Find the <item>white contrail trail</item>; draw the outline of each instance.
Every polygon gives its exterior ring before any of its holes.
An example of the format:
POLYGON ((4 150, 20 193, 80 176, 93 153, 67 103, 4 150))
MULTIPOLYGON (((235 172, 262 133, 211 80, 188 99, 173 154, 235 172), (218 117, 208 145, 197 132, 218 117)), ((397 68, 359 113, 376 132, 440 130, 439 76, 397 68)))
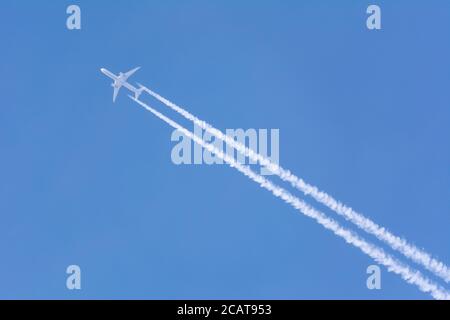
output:
POLYGON ((363 230, 375 236, 380 240, 385 242, 393 248, 412 260, 421 265, 446 281, 450 283, 450 268, 423 250, 410 243, 404 239, 395 235, 385 228, 340 202, 331 196, 306 182, 267 158, 250 149, 240 142, 235 140, 210 124, 198 118, 179 106, 175 104, 151 90, 143 86, 143 89, 152 96, 197 125, 204 130, 220 139, 254 161, 259 163, 264 166, 283 180, 290 183, 305 194, 311 196, 316 200, 350 221, 363 230))
POLYGON ((264 188, 272 192, 276 197, 280 198, 307 216, 314 219, 321 225, 343 239, 348 243, 353 245, 372 258, 378 263, 383 265, 390 271, 399 275, 407 282, 415 285, 422 291, 431 294, 432 298, 443 300, 450 300, 450 292, 425 277, 419 272, 400 262, 390 255, 385 253, 382 249, 372 244, 367 242, 356 234, 342 227, 334 220, 329 218, 321 212, 313 208, 303 201, 294 196, 284 189, 274 184, 262 176, 256 173, 248 167, 241 164, 236 161, 231 157, 225 154, 213 145, 204 141, 200 138, 180 125, 141 101, 136 99, 130 95, 129 97, 140 105, 171 126, 184 134, 184 135, 214 154, 264 188))

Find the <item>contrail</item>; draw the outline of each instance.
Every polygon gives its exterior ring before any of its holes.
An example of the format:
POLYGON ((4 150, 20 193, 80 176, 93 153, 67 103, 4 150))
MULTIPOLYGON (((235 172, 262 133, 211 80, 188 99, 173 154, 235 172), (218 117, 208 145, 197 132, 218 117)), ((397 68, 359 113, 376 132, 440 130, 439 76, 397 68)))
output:
POLYGON ((140 105, 171 126, 181 132, 186 136, 224 161, 231 167, 236 169, 252 180, 301 212, 305 215, 315 220, 321 225, 343 239, 348 243, 353 245, 372 258, 378 263, 383 265, 391 272, 398 274, 408 283, 416 285, 422 292, 430 293, 433 298, 441 300, 450 300, 450 292, 425 277, 418 271, 413 269, 397 260, 390 255, 385 253, 382 249, 366 241, 351 231, 342 227, 334 220, 327 217, 326 215, 310 206, 308 204, 294 196, 284 189, 274 184, 262 176, 256 173, 248 167, 241 164, 236 161, 231 157, 225 154, 213 145, 205 142, 200 138, 180 125, 141 101, 136 99, 130 95, 129 97, 140 105))
POLYGON ((301 191, 306 195, 309 195, 335 212, 354 224, 361 229, 373 235, 390 246, 415 262, 421 265, 446 281, 450 282, 450 268, 423 250, 410 243, 404 239, 395 235, 385 228, 349 207, 335 199, 330 195, 309 184, 289 171, 283 168, 269 159, 250 149, 240 142, 225 134, 205 121, 201 120, 184 109, 149 89, 142 86, 145 91, 158 100, 187 119, 195 123, 199 127, 223 141, 254 161, 259 163, 264 166, 282 179, 301 191))

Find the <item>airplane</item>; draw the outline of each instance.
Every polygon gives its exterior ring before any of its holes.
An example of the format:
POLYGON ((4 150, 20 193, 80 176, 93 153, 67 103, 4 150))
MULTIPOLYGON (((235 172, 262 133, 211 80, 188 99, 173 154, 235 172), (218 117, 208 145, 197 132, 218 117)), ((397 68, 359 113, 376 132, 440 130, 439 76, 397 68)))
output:
POLYGON ((100 71, 114 81, 111 85, 114 89, 113 98, 113 102, 115 102, 117 96, 119 91, 122 86, 128 89, 134 93, 134 96, 136 100, 140 98, 139 97, 145 89, 146 88, 139 84, 139 88, 137 88, 133 86, 127 82, 128 78, 141 68, 139 67, 138 67, 124 73, 120 72, 118 76, 115 75, 108 70, 104 68, 101 68, 100 71))

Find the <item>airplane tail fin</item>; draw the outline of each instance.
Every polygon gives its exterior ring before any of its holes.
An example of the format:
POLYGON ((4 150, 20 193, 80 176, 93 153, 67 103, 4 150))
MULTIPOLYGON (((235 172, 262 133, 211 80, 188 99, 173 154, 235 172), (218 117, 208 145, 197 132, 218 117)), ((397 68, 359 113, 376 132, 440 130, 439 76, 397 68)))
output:
POLYGON ((146 89, 142 84, 138 83, 137 82, 138 88, 135 92, 135 99, 138 100, 140 96, 146 89))

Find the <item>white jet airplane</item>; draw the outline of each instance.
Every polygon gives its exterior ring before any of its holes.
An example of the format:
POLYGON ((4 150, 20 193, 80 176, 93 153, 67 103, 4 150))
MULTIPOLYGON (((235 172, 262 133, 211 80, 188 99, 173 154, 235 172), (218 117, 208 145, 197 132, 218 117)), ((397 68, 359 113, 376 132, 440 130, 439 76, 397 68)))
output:
POLYGON ((133 86, 127 82, 128 78, 138 70, 141 68, 137 67, 125 73, 120 72, 118 76, 115 75, 108 70, 104 68, 101 68, 100 71, 114 81, 111 85, 114 89, 113 98, 113 102, 115 102, 117 96, 119 91, 122 86, 128 89, 134 93, 134 96, 136 100, 140 98, 139 97, 145 89, 142 85, 139 84, 139 88, 137 88, 133 86))

